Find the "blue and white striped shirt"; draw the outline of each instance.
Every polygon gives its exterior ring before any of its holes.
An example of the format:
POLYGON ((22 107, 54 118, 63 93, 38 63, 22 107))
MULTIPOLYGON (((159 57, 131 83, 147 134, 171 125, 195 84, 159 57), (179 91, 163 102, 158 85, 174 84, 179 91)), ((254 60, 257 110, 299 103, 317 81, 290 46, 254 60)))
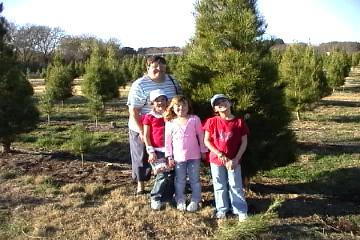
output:
MULTIPOLYGON (((151 91, 158 89, 162 89, 166 94, 169 100, 173 97, 181 92, 179 85, 176 80, 172 81, 168 75, 166 75, 165 80, 159 83, 152 80, 146 75, 133 82, 128 95, 127 105, 135 108, 139 108, 141 115, 147 114, 152 110, 152 106, 149 99, 149 95, 151 91)), ((136 125, 130 118, 129 125, 129 129, 134 131, 139 132, 139 130, 136 125)))

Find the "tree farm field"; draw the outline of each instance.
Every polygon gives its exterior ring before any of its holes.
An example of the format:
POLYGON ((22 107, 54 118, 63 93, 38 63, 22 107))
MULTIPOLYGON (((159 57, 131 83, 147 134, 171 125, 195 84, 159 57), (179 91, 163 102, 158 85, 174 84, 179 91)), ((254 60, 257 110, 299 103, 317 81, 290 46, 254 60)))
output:
MULTIPOLYGON (((56 106, 56 111, 52 116, 49 125, 44 114, 37 130, 23 135, 13 144, 13 152, 7 155, 0 155, 0 239, 260 239, 360 239, 360 110, 360 88, 350 88, 335 92, 314 105, 312 109, 302 114, 302 121, 294 120, 291 126, 298 139, 298 161, 287 166, 259 173, 251 179, 250 186, 246 193, 249 209, 249 220, 238 224, 236 217, 220 221, 212 219, 213 205, 213 195, 208 166, 203 165, 201 169, 203 198, 201 209, 195 213, 182 213, 169 203, 163 211, 151 211, 149 203, 149 195, 138 196, 134 195, 136 185, 132 182, 127 131, 127 111, 124 98, 111 101, 106 104, 106 113, 97 127, 86 109, 86 99, 80 96, 75 96, 56 106), (72 154, 69 150, 71 126, 82 123, 93 136, 95 142, 82 163, 79 156, 72 154)), ((145 187, 150 190, 153 182, 149 181, 145 187)))

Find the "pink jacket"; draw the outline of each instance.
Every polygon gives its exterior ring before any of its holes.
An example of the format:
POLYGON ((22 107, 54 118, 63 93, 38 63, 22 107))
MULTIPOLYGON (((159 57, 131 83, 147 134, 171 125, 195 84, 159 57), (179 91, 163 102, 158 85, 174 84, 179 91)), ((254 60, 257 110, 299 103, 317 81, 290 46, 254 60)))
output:
POLYGON ((207 152, 207 149, 204 144, 204 133, 201 122, 198 116, 194 115, 190 115, 186 124, 182 126, 173 121, 166 122, 165 127, 165 157, 172 156, 176 162, 183 162, 187 160, 194 159, 201 159, 201 153, 207 152))

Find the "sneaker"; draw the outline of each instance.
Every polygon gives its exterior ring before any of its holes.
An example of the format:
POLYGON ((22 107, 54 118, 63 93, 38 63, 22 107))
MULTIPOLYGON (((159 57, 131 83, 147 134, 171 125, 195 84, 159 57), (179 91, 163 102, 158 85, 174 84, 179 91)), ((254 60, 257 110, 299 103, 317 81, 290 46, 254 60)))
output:
POLYGON ((241 222, 246 220, 248 216, 247 215, 246 213, 242 213, 238 214, 239 221, 241 222))
POLYGON ((215 218, 220 219, 226 219, 226 213, 224 212, 217 212, 216 211, 215 218))
POLYGON ((185 202, 178 202, 177 205, 177 209, 181 211, 185 211, 186 210, 186 206, 185 202))
POLYGON ((187 206, 186 210, 190 212, 194 212, 198 210, 198 203, 191 201, 189 205, 187 206))
POLYGON ((151 201, 151 209, 156 210, 161 210, 162 206, 163 208, 163 203, 159 201, 151 201))

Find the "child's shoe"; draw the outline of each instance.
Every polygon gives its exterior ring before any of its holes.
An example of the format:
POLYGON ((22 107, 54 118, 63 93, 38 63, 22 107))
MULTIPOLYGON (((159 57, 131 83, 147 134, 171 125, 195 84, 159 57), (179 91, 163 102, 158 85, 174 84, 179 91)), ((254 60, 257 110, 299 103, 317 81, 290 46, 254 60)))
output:
POLYGON ((195 202, 191 201, 189 205, 187 206, 186 210, 190 212, 194 212, 198 210, 198 204, 195 202))
POLYGON ((161 210, 164 205, 162 202, 158 201, 151 201, 151 209, 156 210, 161 210))
POLYGON ((181 211, 185 211, 186 210, 186 206, 185 202, 178 202, 177 205, 177 209, 181 211))
POLYGON ((247 218, 248 217, 246 213, 240 213, 238 214, 239 222, 245 221, 247 218))

